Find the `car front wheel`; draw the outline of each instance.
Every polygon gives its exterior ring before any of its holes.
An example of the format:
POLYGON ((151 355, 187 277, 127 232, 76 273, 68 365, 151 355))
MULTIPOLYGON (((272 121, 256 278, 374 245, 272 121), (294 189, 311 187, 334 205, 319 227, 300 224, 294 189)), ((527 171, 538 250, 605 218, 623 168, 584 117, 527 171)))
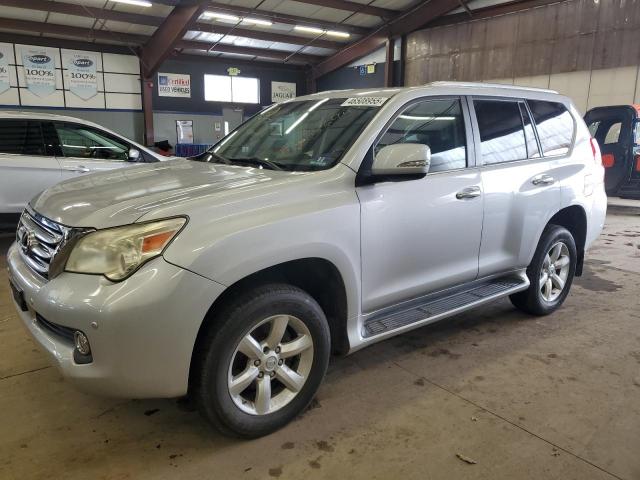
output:
POLYGON ((313 298, 301 289, 287 285, 274 284, 257 288, 242 295, 220 312, 203 340, 204 345, 196 388, 196 400, 203 415, 224 433, 242 437, 258 437, 272 432, 283 426, 304 410, 315 394, 325 374, 330 352, 330 338, 328 324, 321 308, 313 298))

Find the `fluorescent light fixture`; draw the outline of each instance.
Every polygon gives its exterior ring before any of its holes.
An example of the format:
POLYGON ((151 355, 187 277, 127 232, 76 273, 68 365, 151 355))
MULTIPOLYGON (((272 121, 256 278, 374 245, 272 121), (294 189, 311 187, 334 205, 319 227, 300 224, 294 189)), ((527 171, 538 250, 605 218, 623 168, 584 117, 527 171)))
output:
POLYGON ((240 17, 235 16, 233 15, 215 12, 207 11, 202 14, 206 18, 212 18, 222 20, 226 20, 238 22, 240 21, 240 17))
POLYGON ((328 30, 325 32, 327 36, 328 35, 343 38, 349 38, 350 36, 350 34, 346 32, 344 32, 328 30))
POLYGON ((285 135, 287 135, 297 127, 309 114, 309 112, 306 112, 296 121, 285 131, 285 135))
POLYGON ((311 27, 299 25, 295 25, 297 26, 294 26, 294 30, 296 30, 310 33, 323 34, 325 31, 319 28, 315 27, 311 27))
POLYGON ((116 3, 120 3, 138 6, 145 7, 151 7, 152 5, 153 4, 149 1, 143 0, 110 0, 116 3))
POLYGON ((260 19, 248 18, 244 18, 242 19, 243 23, 247 23, 256 25, 265 26, 271 26, 273 22, 269 21, 260 19))

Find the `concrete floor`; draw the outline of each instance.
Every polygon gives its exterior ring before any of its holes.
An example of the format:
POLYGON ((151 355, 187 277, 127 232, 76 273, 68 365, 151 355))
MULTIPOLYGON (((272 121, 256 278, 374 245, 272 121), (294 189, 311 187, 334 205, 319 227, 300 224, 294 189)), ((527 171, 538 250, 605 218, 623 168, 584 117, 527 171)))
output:
MULTIPOLYGON (((579 278, 562 310, 546 318, 531 318, 513 309, 508 300, 384 342, 347 357, 333 359, 327 379, 311 409, 285 429, 266 438, 248 442, 226 439, 209 428, 196 413, 183 410, 174 400, 118 401, 82 395, 62 380, 20 326, 10 303, 4 264, 0 267, 0 478, 193 479, 322 478, 405 479, 543 479, 640 478, 640 215, 609 215, 607 229, 590 254, 584 277, 579 278), (464 463, 456 454, 475 460, 476 464, 464 463)), ((0 240, 0 251, 5 252, 10 239, 0 240)))

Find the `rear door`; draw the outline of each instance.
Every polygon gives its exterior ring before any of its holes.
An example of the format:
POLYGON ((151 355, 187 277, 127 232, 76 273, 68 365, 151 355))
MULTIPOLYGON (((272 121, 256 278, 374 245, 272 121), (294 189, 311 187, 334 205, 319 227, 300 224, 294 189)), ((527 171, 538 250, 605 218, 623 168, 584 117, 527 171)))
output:
POLYGON ((43 190, 60 181, 61 177, 60 166, 53 154, 45 144, 40 120, 0 119, 0 214, 19 213, 32 198, 43 190))
POLYGON ((474 107, 479 158, 484 196, 484 218, 479 261, 479 277, 508 272, 526 266, 536 246, 542 230, 549 218, 558 210, 561 203, 560 183, 553 170, 558 166, 556 162, 542 157, 539 144, 527 105, 523 100, 482 97, 474 97, 472 103, 474 107))
POLYGON ((602 161, 605 168, 605 187, 607 194, 615 195, 620 187, 631 177, 634 165, 633 150, 633 138, 635 119, 635 110, 629 106, 616 106, 614 107, 600 107, 590 110, 585 116, 585 120, 592 136, 598 141, 602 155, 602 161))
POLYGON ((65 122, 54 122, 54 127, 60 142, 60 161, 62 169, 62 175, 64 179, 71 178, 86 173, 104 171, 128 166, 128 153, 131 145, 122 139, 102 130, 89 126, 77 123, 65 122))

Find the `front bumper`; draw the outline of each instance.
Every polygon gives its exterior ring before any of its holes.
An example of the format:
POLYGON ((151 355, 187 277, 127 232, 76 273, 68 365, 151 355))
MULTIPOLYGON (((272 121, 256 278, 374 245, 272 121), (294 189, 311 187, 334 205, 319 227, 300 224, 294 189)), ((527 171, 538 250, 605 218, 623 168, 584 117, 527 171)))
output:
POLYGON ((16 287, 23 291, 28 311, 22 311, 16 302, 16 308, 23 323, 35 340, 48 354, 64 376, 83 390, 107 396, 134 398, 175 397, 183 395, 187 392, 191 356, 199 328, 211 304, 224 290, 224 286, 167 262, 161 257, 152 260, 125 281, 116 284, 101 276, 64 273, 48 282, 37 276, 22 260, 15 242, 9 249, 7 257, 9 277, 16 287), (36 313, 53 324, 85 332, 90 341, 93 360, 90 364, 76 364, 73 357, 74 346, 71 341, 43 327, 36 318, 36 313))

